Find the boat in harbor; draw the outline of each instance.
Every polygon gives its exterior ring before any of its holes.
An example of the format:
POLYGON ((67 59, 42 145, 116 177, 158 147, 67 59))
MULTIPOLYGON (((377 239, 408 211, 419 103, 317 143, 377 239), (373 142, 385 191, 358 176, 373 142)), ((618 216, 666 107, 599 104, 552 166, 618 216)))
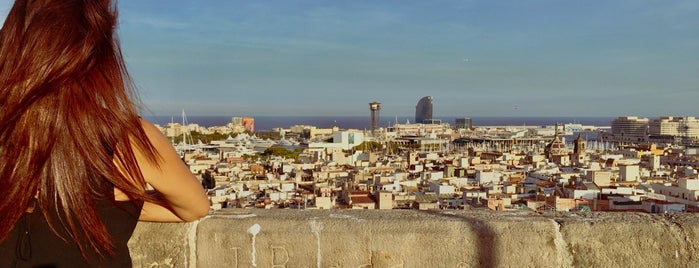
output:
POLYGON ((278 143, 270 139, 262 139, 254 135, 249 137, 249 141, 253 148, 265 149, 275 145, 278 143))
POLYGON ((253 147, 249 140, 249 136, 246 134, 241 134, 235 137, 229 136, 226 140, 212 141, 211 145, 215 146, 225 155, 239 157, 243 155, 252 155, 258 152, 254 150, 253 151, 253 147))
POLYGON ((290 139, 282 139, 276 144, 283 147, 299 146, 300 144, 298 141, 290 139))

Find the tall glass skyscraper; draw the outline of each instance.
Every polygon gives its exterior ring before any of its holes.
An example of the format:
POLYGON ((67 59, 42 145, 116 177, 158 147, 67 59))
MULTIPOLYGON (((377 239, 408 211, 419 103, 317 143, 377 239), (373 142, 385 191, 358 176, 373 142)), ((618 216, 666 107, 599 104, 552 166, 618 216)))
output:
POLYGON ((432 100, 433 100, 432 96, 426 96, 419 100, 416 106, 415 119, 415 123, 424 123, 426 120, 431 121, 433 116, 433 105, 432 100))

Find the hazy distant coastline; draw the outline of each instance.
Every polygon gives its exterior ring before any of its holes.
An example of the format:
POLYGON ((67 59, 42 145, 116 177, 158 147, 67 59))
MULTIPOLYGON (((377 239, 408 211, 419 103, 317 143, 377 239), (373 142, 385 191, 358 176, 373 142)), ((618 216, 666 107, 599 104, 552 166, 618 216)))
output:
MULTIPOLYGON (((370 120, 368 115, 366 116, 254 116, 256 130, 270 130, 277 127, 287 128, 294 125, 312 125, 321 128, 326 128, 335 126, 348 129, 368 129, 370 126, 370 120)), ((577 123, 585 125, 604 126, 609 126, 611 122, 615 117, 485 117, 475 116, 471 118, 474 126, 498 126, 502 125, 517 126, 536 126, 553 125, 557 123, 565 124, 570 123, 577 123)), ((187 123, 195 123, 205 127, 216 126, 223 126, 231 122, 231 118, 235 115, 227 116, 218 116, 187 115, 187 123)), ((171 122, 182 123, 182 115, 157 115, 143 117, 157 124, 165 125, 171 122)), ((382 116, 380 122, 380 127, 386 127, 395 124, 396 116, 382 116)), ((454 118, 464 118, 464 116, 447 116, 445 117, 435 117, 435 119, 440 119, 444 122, 454 125, 454 118)), ((413 116, 400 116, 396 118, 400 124, 409 121, 413 123, 413 116)))

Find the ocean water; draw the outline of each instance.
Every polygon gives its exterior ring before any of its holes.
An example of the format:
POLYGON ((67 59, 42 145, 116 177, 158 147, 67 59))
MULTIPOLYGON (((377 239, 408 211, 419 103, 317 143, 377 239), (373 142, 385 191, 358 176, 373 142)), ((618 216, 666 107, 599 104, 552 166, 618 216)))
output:
MULTIPOLYGON (((255 131, 270 130, 277 127, 286 128, 295 125, 310 125, 322 128, 327 128, 336 126, 342 129, 370 129, 370 119, 368 115, 366 116, 252 116, 255 120, 255 131)), ((576 124, 599 126, 609 126, 614 117, 470 117, 474 126, 551 126, 557 124, 578 123, 576 124)), ((231 122, 232 116, 209 116, 193 115, 185 117, 187 123, 195 123, 205 127, 218 126, 224 126, 231 122)), ((183 119, 181 115, 172 116, 170 115, 158 115, 156 116, 143 116, 148 120, 156 124, 165 125, 171 122, 183 123, 183 119)), ((413 116, 401 116, 397 117, 380 117, 380 127, 387 127, 396 123, 396 118, 399 123, 413 122, 413 116)), ((435 117, 435 119, 440 119, 444 122, 454 126, 456 118, 465 118, 453 116, 451 117, 435 117)))

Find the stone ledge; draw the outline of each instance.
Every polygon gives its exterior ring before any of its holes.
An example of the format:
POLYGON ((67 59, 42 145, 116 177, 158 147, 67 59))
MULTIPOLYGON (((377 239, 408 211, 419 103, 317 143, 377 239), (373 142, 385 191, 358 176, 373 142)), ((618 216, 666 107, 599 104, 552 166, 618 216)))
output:
POLYGON ((696 258, 697 249, 693 243, 699 236, 699 214, 677 214, 655 215, 636 213, 562 213, 540 214, 529 212, 379 210, 251 210, 235 209, 216 213, 197 222, 182 224, 140 223, 130 243, 134 267, 535 267, 698 267, 699 263, 696 258))

